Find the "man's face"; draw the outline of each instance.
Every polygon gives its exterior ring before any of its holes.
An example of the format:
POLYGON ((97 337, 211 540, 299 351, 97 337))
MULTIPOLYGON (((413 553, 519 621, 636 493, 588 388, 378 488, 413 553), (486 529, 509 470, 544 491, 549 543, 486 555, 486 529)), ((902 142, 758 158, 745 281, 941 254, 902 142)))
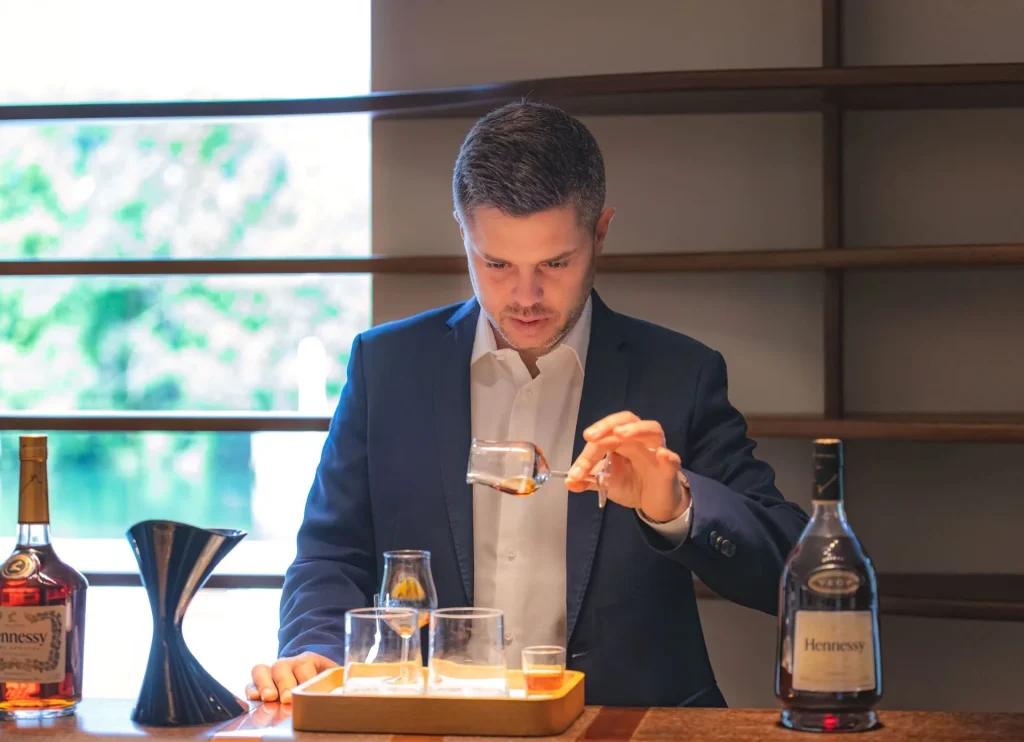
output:
POLYGON ((478 301, 496 331, 497 346, 510 348, 536 357, 548 352, 564 339, 579 318, 593 285, 597 256, 601 252, 613 210, 605 209, 594 229, 578 223, 574 206, 551 209, 524 217, 507 216, 494 207, 480 206, 459 223, 467 253, 471 278, 478 301))

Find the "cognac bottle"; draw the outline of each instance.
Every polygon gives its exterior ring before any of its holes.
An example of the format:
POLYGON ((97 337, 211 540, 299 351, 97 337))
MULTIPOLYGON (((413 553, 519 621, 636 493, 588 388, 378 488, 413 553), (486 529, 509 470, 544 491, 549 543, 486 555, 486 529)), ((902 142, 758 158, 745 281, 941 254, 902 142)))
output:
POLYGON ((0 719, 38 719, 70 715, 74 712, 82 694, 85 606, 87 582, 83 576, 58 558, 50 541, 47 469, 47 437, 42 435, 28 435, 20 437, 19 450, 20 466, 19 509, 16 547, 0 568, 0 719))
POLYGON ((876 578, 873 565, 850 527, 843 506, 843 452, 841 440, 815 440, 814 449, 815 484, 812 517, 786 561, 781 578, 775 693, 782 705, 781 722, 785 727, 805 731, 862 731, 874 727, 878 720, 874 707, 882 696, 882 683, 876 578))

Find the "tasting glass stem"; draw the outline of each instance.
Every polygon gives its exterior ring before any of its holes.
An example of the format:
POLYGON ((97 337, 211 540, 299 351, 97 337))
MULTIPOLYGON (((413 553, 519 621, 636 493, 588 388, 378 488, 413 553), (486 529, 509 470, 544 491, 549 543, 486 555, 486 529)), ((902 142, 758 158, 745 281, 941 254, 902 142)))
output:
POLYGON ((406 682, 410 680, 410 676, 408 664, 410 637, 402 636, 400 674, 402 678, 406 682))
MULTIPOLYGON (((607 501, 607 494, 604 488, 602 480, 600 477, 593 475, 589 475, 584 481, 597 485, 598 487, 599 507, 603 508, 607 501)), ((568 476, 568 472, 564 471, 550 470, 548 475, 551 477, 560 477, 565 478, 568 476)))

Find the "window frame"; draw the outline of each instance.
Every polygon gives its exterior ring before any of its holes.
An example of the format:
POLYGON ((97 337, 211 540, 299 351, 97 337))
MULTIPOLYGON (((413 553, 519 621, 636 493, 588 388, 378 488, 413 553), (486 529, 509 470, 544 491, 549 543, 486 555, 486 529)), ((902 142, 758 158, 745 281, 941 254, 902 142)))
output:
MULTIPOLYGON (((61 277, 276 275, 320 274, 327 275, 393 273, 456 273, 465 270, 465 258, 442 259, 369 256, 336 258, 98 259, 0 259, 0 277, 61 277)), ((0 105, 0 124, 67 122, 90 120, 116 121, 177 118, 226 120, 238 118, 357 113, 408 107, 408 96, 371 95, 316 99, 54 104, 0 105)), ((15 431, 112 433, 117 432, 327 432, 331 417, 281 412, 197 412, 139 413, 130 411, 47 413, 27 413, 0 411, 0 430, 15 431)), ((280 573, 220 574, 211 575, 204 587, 239 589, 281 589, 284 578, 280 573)), ((143 585, 138 571, 85 572, 90 585, 113 587, 131 587, 143 585)))

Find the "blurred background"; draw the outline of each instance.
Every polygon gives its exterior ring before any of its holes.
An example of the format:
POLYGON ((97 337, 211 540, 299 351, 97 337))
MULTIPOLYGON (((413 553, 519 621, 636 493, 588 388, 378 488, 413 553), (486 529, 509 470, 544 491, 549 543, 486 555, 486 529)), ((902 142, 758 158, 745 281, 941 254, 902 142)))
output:
MULTIPOLYGON (((0 123, 0 260, 282 258, 370 255, 370 122, 365 114, 299 117, 52 121, 0 123)), ((9 277, 0 269, 0 410, 38 413, 289 412, 329 417, 343 386, 351 341, 371 323, 371 281, 367 274, 9 277)), ((0 104, 250 100, 361 95, 370 91, 370 0, 301 0, 287 4, 186 0, 163 6, 116 0, 87 3, 0 1, 0 104)), ((294 539, 325 434, 321 432, 48 432, 52 527, 59 555, 81 571, 116 574, 137 569, 124 533, 131 524, 148 518, 171 518, 209 527, 243 528, 250 534, 218 571, 280 576, 294 555, 294 539)), ((251 664, 276 656, 278 588, 204 590, 190 610, 185 630, 205 665, 238 692, 251 664)), ((150 638, 150 613, 142 588, 115 585, 91 587, 88 598, 86 694, 123 697, 137 694, 150 638)), ((17 518, 18 430, 0 431, 0 549, 9 551, 17 518)))
MULTIPOLYGON (((1024 3, 1019 0, 773 0, 558 0, 297 0, 287 3, 182 0, 172 5, 106 0, 85 4, 0 0, 0 105, 336 98, 543 78, 667 71, 809 69, 840 65, 882 71, 883 86, 854 81, 842 105, 783 94, 689 98, 596 95, 567 102, 597 136, 606 160, 609 203, 618 210, 605 250, 621 268, 599 273, 597 288, 612 308, 685 332, 721 351, 729 365, 731 400, 749 417, 759 456, 773 463, 784 495, 809 507, 811 436, 847 438, 847 508, 854 528, 882 573, 884 706, 909 709, 1024 710, 1024 552, 1018 548, 1024 520, 1024 208, 1024 3), (868 270, 798 269, 790 252, 823 249, 866 250, 868 270), (901 65, 928 65, 908 76, 920 82, 948 72, 967 84, 895 86, 901 65), (721 253, 728 270, 687 269, 687 253, 721 253), (652 255, 673 256, 675 268, 644 272, 628 269, 652 255), (751 269, 756 250, 778 257, 780 269, 751 269)), ((253 663, 274 659, 280 584, 356 332, 471 295, 451 206, 451 169, 464 134, 491 101, 472 110, 191 118, 117 117, 0 122, 0 428, 0 552, 12 544, 16 510, 18 420, 51 414, 51 508, 55 543, 63 558, 96 578, 89 593, 85 693, 130 698, 138 691, 150 636, 150 614, 123 531, 140 519, 162 517, 250 531, 189 609, 184 632, 195 654, 220 680, 240 693, 253 663), (355 259, 372 255, 392 269, 206 273, 193 265, 173 275, 127 274, 98 261, 355 259), (37 260, 90 260, 76 275, 12 275, 37 260), (132 430, 102 432, 110 415, 133 421, 132 430), (199 432, 180 429, 175 413, 203 420, 199 432)), ((704 594, 699 605, 716 675, 730 706, 773 707, 775 619, 704 594)))

